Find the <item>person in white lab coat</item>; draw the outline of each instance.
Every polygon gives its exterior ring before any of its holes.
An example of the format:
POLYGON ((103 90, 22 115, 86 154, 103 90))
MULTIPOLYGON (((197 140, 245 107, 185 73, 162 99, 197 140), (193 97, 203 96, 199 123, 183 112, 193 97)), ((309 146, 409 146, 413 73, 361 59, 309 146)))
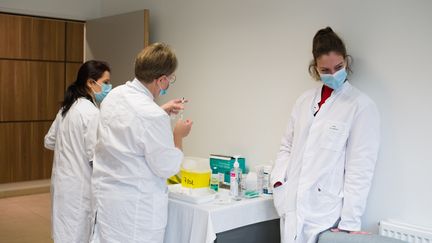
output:
POLYGON ((91 60, 83 64, 79 69, 76 80, 68 87, 61 107, 54 121, 45 137, 45 147, 54 151, 54 157, 51 180, 52 214, 52 237, 55 242, 81 243, 89 241, 91 226, 91 206, 90 197, 91 181, 91 165, 94 154, 99 113, 97 105, 111 89, 110 78, 110 68, 106 62, 91 60))
POLYGON ((142 242, 151 243, 155 242, 162 243, 167 222, 168 199, 166 179, 178 173, 183 156, 182 149, 182 140, 189 134, 192 124, 190 120, 178 120, 175 125, 174 132, 171 128, 170 114, 175 113, 184 108, 179 99, 171 101, 161 107, 156 104, 154 99, 166 93, 168 88, 175 80, 175 72, 177 65, 177 59, 174 53, 166 44, 156 43, 143 49, 138 55, 135 62, 135 78, 116 88, 110 93, 101 105, 100 122, 98 131, 99 135, 96 147, 92 185, 94 199, 95 223, 93 242, 111 243, 129 243, 142 242))
POLYGON ((331 28, 327 27, 318 31, 313 40, 313 60, 309 68, 309 72, 315 79, 324 82, 321 87, 306 92, 298 98, 294 106, 285 134, 282 139, 280 149, 271 176, 271 181, 274 186, 274 204, 281 219, 281 239, 283 243, 315 243, 319 233, 331 228, 335 231, 344 231, 352 233, 361 233, 361 217, 364 211, 373 176, 379 145, 379 114, 375 103, 368 97, 350 84, 347 79, 347 75, 350 71, 350 58, 347 54, 344 43, 331 28))

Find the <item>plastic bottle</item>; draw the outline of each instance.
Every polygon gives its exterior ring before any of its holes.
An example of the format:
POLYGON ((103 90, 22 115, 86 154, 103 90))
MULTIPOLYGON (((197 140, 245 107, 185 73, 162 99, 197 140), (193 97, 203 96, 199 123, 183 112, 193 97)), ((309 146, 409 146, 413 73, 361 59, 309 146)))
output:
POLYGON ((256 168, 257 178, 257 190, 260 194, 263 193, 264 174, 264 166, 262 165, 258 165, 254 168, 256 168))
POLYGON ((225 173, 221 172, 219 172, 219 188, 229 189, 229 187, 228 183, 225 183, 225 173))
POLYGON ((217 167, 213 167, 212 170, 210 182, 210 189, 211 189, 217 192, 219 189, 219 176, 217 167))
POLYGON ((240 168, 239 169, 238 157, 236 157, 235 160, 233 168, 230 173, 230 193, 234 200, 241 200, 242 190, 242 186, 241 188, 242 182, 241 183, 242 176, 242 172, 240 168))
POLYGON ((264 166, 263 171, 263 193, 266 194, 273 194, 272 187, 270 180, 270 176, 272 168, 272 166, 264 166))

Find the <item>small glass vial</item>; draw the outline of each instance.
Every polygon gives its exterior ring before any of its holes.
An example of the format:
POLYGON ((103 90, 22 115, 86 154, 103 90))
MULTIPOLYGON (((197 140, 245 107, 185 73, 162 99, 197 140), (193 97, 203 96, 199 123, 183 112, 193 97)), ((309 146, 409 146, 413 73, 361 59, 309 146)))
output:
POLYGON ((210 184, 210 189, 211 189, 217 192, 219 189, 219 176, 217 167, 213 167, 212 170, 210 184))

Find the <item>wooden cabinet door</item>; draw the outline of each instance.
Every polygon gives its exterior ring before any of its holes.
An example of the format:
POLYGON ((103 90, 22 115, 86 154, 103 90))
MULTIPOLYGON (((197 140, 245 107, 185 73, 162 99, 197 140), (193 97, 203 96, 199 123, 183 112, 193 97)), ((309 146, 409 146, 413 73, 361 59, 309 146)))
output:
POLYGON ((65 76, 64 63, 50 62, 24 61, 10 60, 0 60, 0 121, 26 121, 49 120, 53 120, 58 111, 60 104, 63 99, 64 91, 64 82, 65 76))
POLYGON ((44 137, 49 129, 51 122, 16 122, 12 123, 0 123, 0 153, 0 183, 5 183, 50 178, 52 166, 53 152, 44 148, 44 137))
POLYGON ((21 59, 41 60, 62 61, 65 59, 65 22, 60 20, 46 19, 24 16, 20 16, 4 14, 0 14, 0 58, 21 59))
POLYGON ((80 63, 66 63, 66 81, 65 88, 66 90, 69 86, 71 84, 76 80, 77 74, 82 64, 80 63))
POLYGON ((84 23, 74 22, 66 22, 66 61, 69 62, 83 62, 84 46, 84 23))
POLYGON ((53 158, 53 153, 44 148, 44 137, 57 113, 63 100, 66 84, 72 83, 83 60, 84 38, 84 23, 77 21, 69 21, 27 16, 22 16, 0 13, 0 183, 5 183, 50 178, 53 158))

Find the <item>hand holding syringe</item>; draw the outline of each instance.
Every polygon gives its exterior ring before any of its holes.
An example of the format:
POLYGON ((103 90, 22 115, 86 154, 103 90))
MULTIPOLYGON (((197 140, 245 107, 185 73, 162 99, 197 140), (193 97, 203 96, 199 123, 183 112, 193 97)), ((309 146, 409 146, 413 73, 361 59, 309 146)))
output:
MULTIPOLYGON (((176 105, 178 109, 175 109, 171 112, 174 114, 180 114, 180 119, 177 120, 174 127, 173 131, 174 141, 175 147, 176 147, 181 150, 182 150, 182 142, 184 137, 188 136, 189 132, 190 133, 193 122, 189 119, 183 120, 183 118, 184 104, 189 101, 187 100, 183 97, 182 99, 175 100, 174 104, 176 105)), ((177 118, 175 116, 171 118, 173 119, 177 118)))
POLYGON ((179 99, 175 99, 170 101, 160 107, 162 108, 170 115, 172 119, 176 119, 176 115, 180 114, 180 118, 183 119, 183 116, 184 104, 188 102, 188 100, 183 97, 184 98, 179 99))

